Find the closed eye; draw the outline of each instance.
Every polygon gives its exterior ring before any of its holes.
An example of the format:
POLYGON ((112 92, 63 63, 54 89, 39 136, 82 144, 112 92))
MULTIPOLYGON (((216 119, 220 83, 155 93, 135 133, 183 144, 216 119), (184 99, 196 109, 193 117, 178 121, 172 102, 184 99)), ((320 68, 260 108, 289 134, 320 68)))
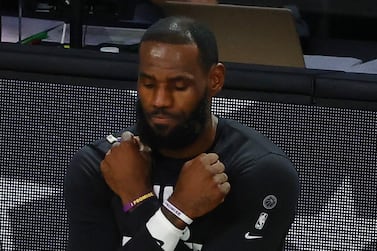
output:
POLYGON ((176 83, 175 85, 175 89, 178 91, 183 91, 187 90, 188 87, 189 86, 183 83, 176 83))
POLYGON ((176 90, 179 91, 184 91, 188 89, 193 83, 194 82, 191 78, 183 77, 177 77, 169 80, 170 85, 176 90))
POLYGON ((152 89, 155 87, 155 84, 151 82, 146 82, 142 83, 142 84, 145 88, 152 89))
POLYGON ((146 74, 142 73, 141 74, 140 72, 138 81, 140 85, 146 88, 151 89, 155 87, 155 79, 152 77, 146 74))

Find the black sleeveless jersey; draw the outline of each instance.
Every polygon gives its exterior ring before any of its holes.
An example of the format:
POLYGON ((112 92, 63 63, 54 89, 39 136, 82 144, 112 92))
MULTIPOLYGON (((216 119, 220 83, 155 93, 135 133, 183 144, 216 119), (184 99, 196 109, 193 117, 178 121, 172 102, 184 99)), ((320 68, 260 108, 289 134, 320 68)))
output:
MULTIPOLYGON (((196 219, 189 227, 189 235, 180 240, 175 250, 179 251, 190 250, 238 251, 247 250, 260 251, 281 250, 287 233, 294 218, 299 192, 299 186, 298 175, 293 165, 282 150, 260 133, 235 121, 226 119, 219 119, 215 140, 212 146, 207 152, 216 152, 223 163, 231 185, 231 190, 222 204, 208 214, 196 219)), ((145 224, 161 205, 162 201, 170 196, 173 190, 181 168, 187 159, 174 159, 165 157, 157 153, 153 153, 152 179, 154 191, 157 197, 147 200, 131 212, 123 213, 120 199, 112 192, 103 179, 100 169, 100 163, 111 145, 105 138, 83 147, 75 154, 67 171, 64 187, 64 193, 68 215, 68 220, 70 228, 68 250, 92 251, 97 250, 132 250, 143 251, 162 250, 155 240, 148 231, 145 224)), ((134 128, 127 128, 137 134, 134 128)))

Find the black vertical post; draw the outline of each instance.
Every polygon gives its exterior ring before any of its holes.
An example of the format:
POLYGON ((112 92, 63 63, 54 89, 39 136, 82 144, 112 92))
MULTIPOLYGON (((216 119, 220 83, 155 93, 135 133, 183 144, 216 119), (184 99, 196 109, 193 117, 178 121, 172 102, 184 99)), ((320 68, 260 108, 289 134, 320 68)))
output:
POLYGON ((22 24, 23 8, 23 0, 19 0, 18 3, 18 41, 21 45, 22 37, 22 24))
POLYGON ((2 10, 3 5, 2 7, 2 1, 0 1, 0 42, 2 42, 2 14, 3 8, 2 10))
POLYGON ((82 38, 83 32, 82 28, 83 24, 82 21, 83 1, 85 0, 71 0, 70 5, 71 3, 71 10, 70 31, 70 47, 73 48, 82 48, 82 38))

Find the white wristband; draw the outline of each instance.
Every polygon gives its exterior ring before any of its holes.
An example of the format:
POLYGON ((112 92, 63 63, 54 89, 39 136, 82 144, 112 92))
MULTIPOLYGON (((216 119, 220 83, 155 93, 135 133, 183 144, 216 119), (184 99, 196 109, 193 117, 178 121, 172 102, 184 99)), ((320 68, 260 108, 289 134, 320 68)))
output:
POLYGON ((161 248, 165 251, 173 251, 177 245, 179 239, 183 237, 186 233, 188 229, 187 227, 183 230, 179 229, 174 225, 165 217, 160 208, 156 212, 148 221, 146 224, 146 226, 152 237, 156 239, 161 241, 161 243, 157 242, 160 246, 162 244, 161 248))
POLYGON ((188 225, 189 225, 194 221, 186 215, 172 204, 167 200, 166 199, 163 203, 163 206, 180 219, 188 225))

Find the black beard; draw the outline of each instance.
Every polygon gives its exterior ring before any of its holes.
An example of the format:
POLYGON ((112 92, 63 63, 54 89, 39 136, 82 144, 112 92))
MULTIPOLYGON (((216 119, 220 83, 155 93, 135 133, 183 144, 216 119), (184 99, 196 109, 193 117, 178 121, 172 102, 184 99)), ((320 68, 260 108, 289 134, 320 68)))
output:
MULTIPOLYGON (((191 113, 188 118, 167 133, 163 133, 167 130, 162 126, 159 128, 152 128, 147 121, 140 101, 138 98, 136 105, 136 113, 137 119, 136 128, 141 141, 153 149, 181 149, 193 143, 204 130, 205 127, 208 120, 209 103, 205 94, 196 107, 191 113)), ((164 113, 164 110, 161 111, 155 111, 156 112, 164 113)))

